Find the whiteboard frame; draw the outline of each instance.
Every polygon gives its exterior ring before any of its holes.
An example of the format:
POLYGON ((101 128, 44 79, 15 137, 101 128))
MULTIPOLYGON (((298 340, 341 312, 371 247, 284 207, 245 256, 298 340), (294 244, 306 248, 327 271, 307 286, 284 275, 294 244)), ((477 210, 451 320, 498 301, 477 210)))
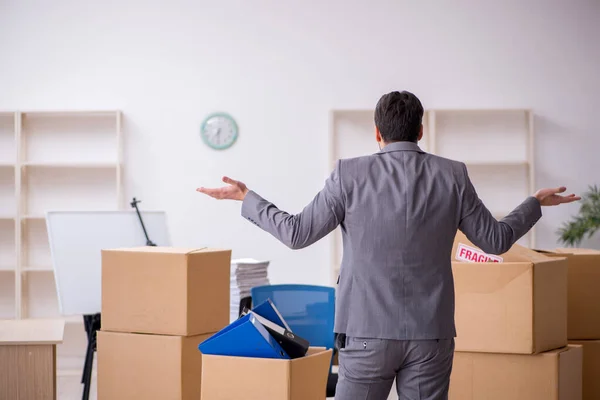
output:
MULTIPOLYGON (((60 315, 64 317, 71 316, 89 314, 94 313, 65 313, 65 308, 63 304, 63 294, 60 288, 59 275, 57 272, 57 266, 54 251, 54 245, 51 232, 52 230, 52 224, 50 221, 52 215, 63 214, 77 215, 78 214, 88 216, 96 214, 101 216, 111 214, 134 215, 137 223, 139 224, 137 214, 135 210, 111 210, 105 211, 91 210, 89 211, 47 211, 45 217, 49 244, 52 261, 53 272, 55 284, 60 315)), ((164 217, 166 243, 156 244, 159 246, 171 246, 171 240, 168 227, 168 219, 165 211, 140 211, 147 231, 148 229, 147 220, 146 216, 150 214, 162 214, 164 217)), ((127 243, 122 246, 111 246, 111 248, 126 247, 135 247, 136 245, 131 243, 127 243)), ((139 232, 143 234, 142 225, 138 225, 139 232)), ((144 238, 144 242, 136 246, 142 247, 146 246, 144 238)), ((100 308, 95 312, 101 313, 101 298, 100 300, 100 308)), ((151 232, 149 232, 150 239, 153 239, 151 232)))

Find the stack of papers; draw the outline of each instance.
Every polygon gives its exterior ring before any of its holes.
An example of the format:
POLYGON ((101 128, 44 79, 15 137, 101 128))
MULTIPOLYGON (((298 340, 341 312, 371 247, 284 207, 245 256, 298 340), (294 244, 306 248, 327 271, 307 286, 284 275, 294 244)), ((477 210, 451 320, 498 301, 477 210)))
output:
POLYGON ((251 295, 251 289, 256 286, 269 285, 268 272, 269 261, 260 261, 252 259, 239 259, 231 261, 230 288, 230 323, 238 319, 240 310, 240 300, 251 295))

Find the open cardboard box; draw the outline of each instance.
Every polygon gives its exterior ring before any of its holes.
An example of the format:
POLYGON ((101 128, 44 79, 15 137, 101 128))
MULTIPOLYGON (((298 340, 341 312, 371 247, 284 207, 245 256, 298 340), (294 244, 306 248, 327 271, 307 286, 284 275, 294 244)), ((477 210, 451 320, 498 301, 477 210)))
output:
POLYGON ((455 284, 456 302, 455 318, 457 327, 456 351, 526 354, 533 354, 567 346, 567 262, 565 258, 551 257, 515 244, 509 251, 499 257, 489 257, 459 232, 455 240, 452 255, 453 261, 452 265, 455 284), (487 262, 471 262, 458 260, 487 260, 487 262))
POLYGON ((305 357, 288 360, 260 358, 202 355, 202 400, 229 400, 233 399, 256 400, 324 400, 326 393, 326 387, 332 353, 331 349, 311 347, 305 357))

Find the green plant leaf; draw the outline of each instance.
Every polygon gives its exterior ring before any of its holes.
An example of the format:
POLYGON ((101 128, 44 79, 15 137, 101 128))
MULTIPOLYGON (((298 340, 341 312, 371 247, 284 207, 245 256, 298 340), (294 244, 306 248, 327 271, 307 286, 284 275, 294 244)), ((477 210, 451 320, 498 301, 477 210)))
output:
POLYGON ((588 191, 583 193, 579 213, 569 221, 563 224, 558 231, 560 237, 560 241, 565 245, 573 247, 579 245, 583 239, 592 237, 600 228, 600 188, 596 185, 589 187, 588 191))

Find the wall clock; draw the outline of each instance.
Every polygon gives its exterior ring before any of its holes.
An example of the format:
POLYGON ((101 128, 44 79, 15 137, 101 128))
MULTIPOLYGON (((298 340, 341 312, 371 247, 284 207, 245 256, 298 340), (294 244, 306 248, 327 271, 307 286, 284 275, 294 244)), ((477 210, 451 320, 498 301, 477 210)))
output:
POLYGON ((236 141, 238 137, 238 125, 232 117, 224 112, 210 114, 203 122, 201 128, 201 136, 206 145, 216 150, 223 150, 232 146, 236 141))

